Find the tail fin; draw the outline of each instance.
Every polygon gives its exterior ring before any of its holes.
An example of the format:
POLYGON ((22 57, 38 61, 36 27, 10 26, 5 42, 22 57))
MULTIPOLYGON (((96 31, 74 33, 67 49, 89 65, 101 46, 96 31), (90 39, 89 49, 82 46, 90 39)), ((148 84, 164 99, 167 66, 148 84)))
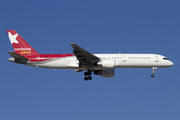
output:
POLYGON ((7 30, 7 33, 9 37, 11 43, 14 49, 15 53, 19 54, 23 56, 29 55, 33 55, 40 54, 36 52, 23 38, 14 30, 7 30))

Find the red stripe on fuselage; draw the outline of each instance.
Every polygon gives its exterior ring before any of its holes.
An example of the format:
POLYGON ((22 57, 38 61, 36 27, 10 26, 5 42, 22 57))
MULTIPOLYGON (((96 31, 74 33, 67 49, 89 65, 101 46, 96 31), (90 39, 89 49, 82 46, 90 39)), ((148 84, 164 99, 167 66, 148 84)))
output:
POLYGON ((40 62, 54 59, 61 58, 70 57, 75 55, 73 54, 40 54, 36 55, 32 55, 24 56, 29 59, 30 62, 40 62))

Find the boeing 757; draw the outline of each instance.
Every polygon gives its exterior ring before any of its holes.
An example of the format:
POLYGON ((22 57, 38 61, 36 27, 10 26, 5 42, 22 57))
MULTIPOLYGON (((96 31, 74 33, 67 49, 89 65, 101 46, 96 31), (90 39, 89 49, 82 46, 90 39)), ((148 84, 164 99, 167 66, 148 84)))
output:
POLYGON ((169 67, 173 66, 173 62, 171 61, 166 57, 162 55, 156 54, 102 54, 92 54, 74 43, 70 43, 73 49, 73 54, 41 54, 35 51, 15 30, 7 30, 7 33, 14 50, 14 52, 8 52, 12 57, 8 59, 8 60, 12 62, 21 64, 26 65, 43 68, 60 69, 74 69, 77 73, 85 70, 84 75, 85 75, 84 79, 85 81, 93 79, 92 78, 92 72, 97 75, 100 75, 104 77, 114 77, 114 74, 115 68, 152 68, 152 72, 151 77, 154 77, 155 70, 158 68, 162 68, 169 67))

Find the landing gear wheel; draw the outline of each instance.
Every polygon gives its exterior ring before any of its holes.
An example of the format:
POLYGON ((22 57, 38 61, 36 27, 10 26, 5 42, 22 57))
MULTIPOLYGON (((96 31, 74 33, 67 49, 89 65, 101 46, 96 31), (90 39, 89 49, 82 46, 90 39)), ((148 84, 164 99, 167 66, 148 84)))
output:
POLYGON ((88 74, 88 72, 84 72, 84 75, 87 76, 88 74))
POLYGON ((84 77, 84 80, 87 81, 88 79, 88 77, 84 77))
POLYGON ((87 81, 88 79, 91 80, 93 78, 90 76, 86 77, 84 77, 84 80, 87 81))
POLYGON ((92 72, 90 71, 86 72, 89 74, 87 75, 92 75, 92 72))
POLYGON ((85 81, 89 80, 87 79, 91 80, 92 79, 91 74, 92 76, 92 72, 90 71, 86 71, 88 72, 84 72, 85 77, 84 78, 85 81))
POLYGON ((90 80, 93 78, 90 76, 87 78, 90 80))
POLYGON ((152 79, 154 76, 154 74, 151 74, 152 79))

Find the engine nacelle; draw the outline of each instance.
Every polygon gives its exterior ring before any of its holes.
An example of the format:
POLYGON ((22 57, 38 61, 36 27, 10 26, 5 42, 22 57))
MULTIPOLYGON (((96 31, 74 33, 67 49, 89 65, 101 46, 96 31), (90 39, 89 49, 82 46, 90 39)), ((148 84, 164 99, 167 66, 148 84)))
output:
POLYGON ((99 65, 103 67, 110 68, 114 68, 115 66, 115 61, 113 60, 103 60, 102 62, 98 62, 97 65, 99 65))
POLYGON ((94 74, 103 76, 104 77, 114 77, 114 69, 109 69, 111 70, 100 70, 94 71, 94 74))

